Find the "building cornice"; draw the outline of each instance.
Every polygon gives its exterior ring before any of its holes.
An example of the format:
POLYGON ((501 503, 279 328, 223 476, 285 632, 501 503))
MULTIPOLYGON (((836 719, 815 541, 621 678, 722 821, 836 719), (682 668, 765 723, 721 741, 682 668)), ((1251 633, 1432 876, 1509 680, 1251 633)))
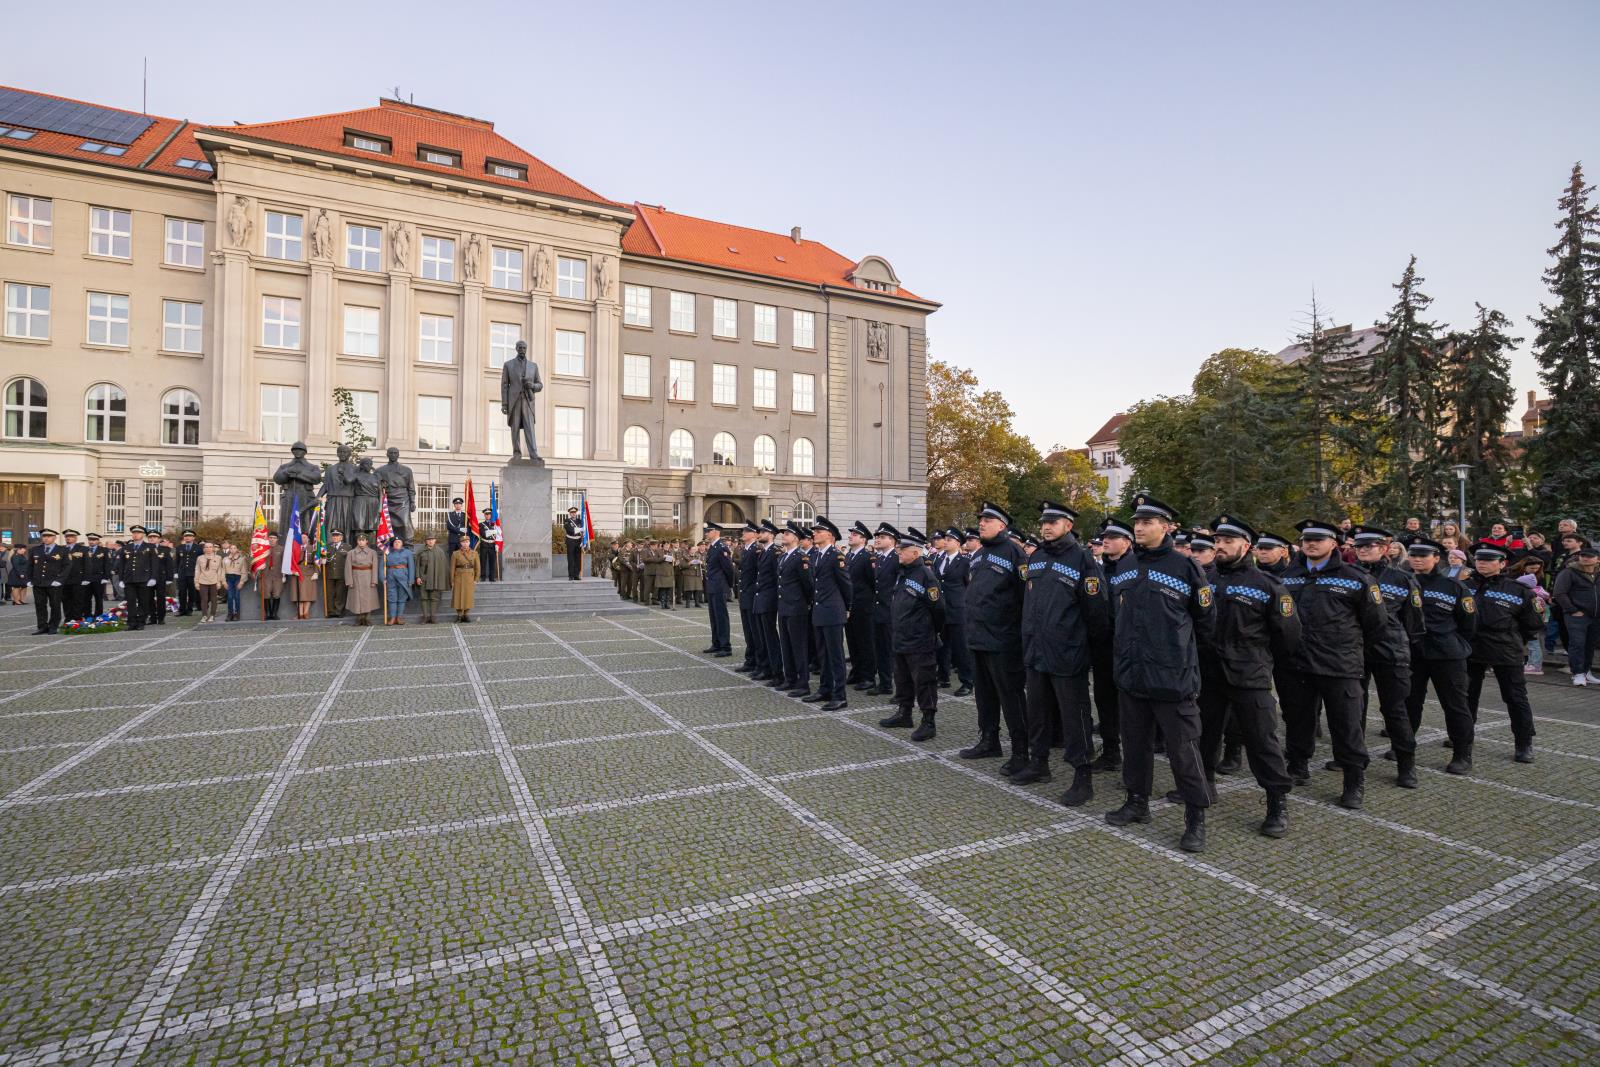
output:
POLYGON ((666 267, 703 275, 747 282, 753 281, 786 289, 829 297, 849 299, 927 313, 937 311, 942 305, 934 301, 914 300, 885 293, 858 289, 847 286, 811 283, 753 271, 742 271, 730 268, 712 266, 666 256, 655 256, 624 252, 621 258, 624 265, 631 263, 646 266, 666 267))
POLYGON ((0 160, 6 160, 89 177, 123 180, 198 193, 204 196, 214 195, 210 178, 203 181, 161 174, 144 170, 100 165, 87 161, 74 160, 51 154, 14 149, 0 142, 0 160))

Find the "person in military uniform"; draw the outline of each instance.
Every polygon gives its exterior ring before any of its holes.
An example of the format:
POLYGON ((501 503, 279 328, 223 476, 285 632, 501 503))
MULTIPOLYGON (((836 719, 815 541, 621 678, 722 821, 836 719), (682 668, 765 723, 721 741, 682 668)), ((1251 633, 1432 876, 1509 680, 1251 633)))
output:
POLYGON ((87 561, 87 585, 82 587, 82 594, 85 599, 82 609, 86 617, 97 617, 105 612, 105 587, 111 576, 111 551, 101 545, 101 537, 96 533, 91 532, 86 537, 89 547, 89 557, 87 561))
POLYGON ((814 589, 810 559, 799 546, 799 526, 791 521, 781 533, 782 552, 777 569, 777 616, 783 677, 787 696, 799 698, 810 694, 810 675, 808 658, 810 618, 814 589))
POLYGON ((1431 681, 1444 714, 1452 758, 1444 769, 1450 774, 1465 775, 1472 771, 1474 722, 1468 700, 1466 662, 1472 651, 1472 642, 1477 626, 1477 607, 1474 595, 1461 583, 1443 574, 1443 544, 1419 533, 1407 545, 1407 555, 1423 600, 1424 632, 1420 641, 1413 647, 1411 687, 1407 702, 1409 721, 1414 734, 1420 727, 1428 685, 1431 681))
POLYGON ((1261 531, 1258 536, 1255 552, 1258 567, 1265 572, 1280 579, 1290 564, 1290 544, 1287 538, 1267 531, 1261 531))
POLYGON ((335 529, 330 532, 325 567, 326 580, 325 589, 327 617, 338 618, 343 616, 345 609, 346 592, 344 558, 350 549, 344 540, 342 531, 335 529))
POLYGON ((847 707, 845 651, 845 630, 853 605, 853 588, 844 555, 837 548, 839 529, 825 517, 817 516, 812 528, 818 552, 812 568, 813 598, 811 620, 816 652, 821 661, 819 690, 803 699, 807 702, 823 704, 823 710, 834 711, 847 707))
POLYGON ((584 525, 577 506, 569 507, 563 522, 563 528, 567 565, 568 581, 581 581, 582 554, 584 525))
POLYGON ((1127 796, 1123 805, 1105 816, 1115 826, 1151 822, 1148 800, 1153 783, 1154 731, 1160 725, 1169 764, 1185 805, 1185 829, 1178 846, 1188 852, 1202 851, 1206 841, 1205 812, 1212 801, 1199 751, 1200 715, 1196 700, 1200 690, 1199 637, 1212 631, 1215 615, 1212 589, 1197 564, 1174 548, 1172 532, 1177 520, 1174 510, 1155 498, 1141 492, 1133 497, 1134 560, 1109 579, 1115 605, 1114 652, 1124 753, 1123 780, 1127 796))
POLYGON ((160 568, 153 606, 152 621, 155 625, 163 626, 168 612, 168 586, 175 581, 177 570, 177 561, 173 545, 158 530, 150 530, 150 534, 155 540, 160 568))
POLYGON ((647 558, 647 564, 658 606, 664 610, 673 610, 673 600, 675 585, 675 572, 676 554, 669 542, 655 541, 647 558))
POLYGON ((48 528, 40 530, 40 541, 28 549, 29 568, 33 585, 37 627, 34 635, 56 634, 63 620, 63 591, 68 569, 68 551, 62 546, 56 544, 57 531, 48 528))
POLYGON ((1026 588, 1021 625, 1026 692, 1025 711, 1030 762, 1012 775, 1012 783, 1022 785, 1053 780, 1049 765, 1053 721, 1059 724, 1067 764, 1074 772, 1071 786, 1061 799, 1064 806, 1077 807, 1093 798, 1091 763, 1095 756, 1090 688, 1093 642, 1111 632, 1111 607, 1098 564, 1071 532, 1078 513, 1055 501, 1041 501, 1039 517, 1041 544, 1025 565, 1026 588))
MULTIPOLYGON (((1090 641, 1093 660, 1093 693, 1102 752, 1090 763, 1093 772, 1118 772, 1122 765, 1122 750, 1119 707, 1114 666, 1115 599, 1112 595, 1112 630, 1099 639, 1090 641)), ((1107 582, 1122 569, 1136 564, 1136 557, 1133 551, 1133 529, 1131 520, 1112 516, 1103 520, 1100 529, 1102 552, 1098 562, 1102 577, 1107 582)))
POLYGON ((480 531, 477 548, 480 558, 480 568, 483 580, 491 582, 499 580, 499 545, 492 519, 492 509, 484 507, 480 521, 480 531))
POLYGON ((782 549, 776 542, 779 531, 771 519, 761 520, 762 531, 759 542, 762 547, 754 606, 754 627, 764 649, 765 661, 764 674, 753 675, 754 680, 762 681, 776 689, 784 689, 786 684, 777 620, 778 602, 778 567, 782 549))
POLYGON ((876 681, 873 628, 873 614, 876 594, 874 565, 875 557, 869 546, 873 534, 862 521, 856 520, 847 533, 848 546, 845 555, 846 572, 851 580, 853 610, 849 613, 846 630, 849 669, 846 681, 856 691, 866 691, 876 681))
POLYGON ((457 497, 452 499, 452 510, 446 514, 447 546, 448 552, 453 555, 464 543, 468 542, 468 525, 467 516, 463 508, 463 498, 457 497))
POLYGON ((358 531, 355 538, 357 544, 344 554, 344 583, 346 587, 345 607, 355 617, 349 624, 355 626, 370 626, 370 613, 381 608, 382 600, 379 586, 382 562, 380 554, 369 546, 367 534, 358 531))
POLYGON ((921 713, 921 719, 910 738, 917 743, 936 737, 937 693, 937 635, 945 626, 943 598, 939 581, 923 559, 926 543, 918 534, 909 530, 897 539, 897 565, 899 570, 894 580, 892 634, 894 646, 895 714, 880 720, 880 726, 894 728, 913 726, 911 710, 914 699, 921 713))
POLYGON ((179 610, 177 614, 181 617, 191 615, 198 605, 199 595, 195 582, 195 574, 198 558, 203 552, 203 546, 197 542, 195 532, 191 529, 183 529, 181 539, 174 551, 176 572, 175 577, 179 610))
POLYGON ((974 681, 974 669, 965 634, 967 581, 970 573, 970 555, 962 551, 963 531, 955 526, 941 532, 942 550, 934 559, 934 571, 939 580, 944 603, 945 621, 938 648, 938 683, 941 688, 950 686, 952 670, 960 685, 953 695, 959 697, 971 694, 974 681))
POLYGON ((421 623, 434 625, 441 594, 451 588, 452 575, 449 558, 439 545, 437 537, 431 533, 425 537, 424 547, 415 553, 416 573, 416 584, 420 597, 421 623))
POLYGON ((1364 700, 1369 679, 1375 684, 1380 712, 1391 747, 1385 757, 1398 763, 1396 784, 1404 788, 1417 788, 1414 736, 1406 708, 1411 682, 1411 649, 1423 633, 1422 597, 1412 572, 1393 566, 1387 555, 1392 536, 1391 532, 1371 525, 1354 525, 1350 533, 1359 565, 1374 577, 1384 600, 1388 620, 1383 638, 1366 645, 1363 685, 1364 700))
POLYGON ((711 646, 703 651, 717 658, 726 658, 732 656, 731 639, 731 625, 728 609, 728 595, 735 578, 735 570, 728 544, 723 538, 724 528, 715 523, 707 523, 704 528, 708 541, 703 561, 703 585, 711 630, 711 646))
POLYGON ((1466 584, 1475 601, 1478 616, 1467 664, 1467 702, 1475 725, 1485 677, 1492 670, 1510 718, 1515 746, 1513 759, 1520 763, 1533 763, 1534 722, 1523 668, 1528 642, 1544 637, 1546 622, 1543 605, 1531 588, 1504 574, 1509 552, 1506 547, 1482 540, 1474 546, 1474 573, 1466 584))
POLYGON ((870 696, 892 696, 894 691, 893 679, 892 600, 899 569, 896 549, 901 533, 885 521, 874 530, 873 578, 874 596, 872 611, 873 653, 872 660, 876 675, 875 682, 864 691, 870 696))
POLYGON ((481 563, 477 554, 465 542, 450 556, 451 574, 452 606, 456 613, 456 623, 471 624, 470 612, 475 605, 475 588, 479 577, 481 563))
POLYGON ((963 760, 1000 756, 999 727, 1003 715, 1013 752, 999 770, 1010 776, 1029 764, 1030 754, 1025 708, 1025 669, 1023 663, 1022 624, 1026 557, 1021 547, 1007 536, 1013 524, 1010 515, 996 504, 984 502, 978 519, 982 545, 971 560, 967 599, 967 642, 973 654, 979 735, 975 744, 958 753, 963 760))
POLYGON ((277 621, 284 584, 282 570, 283 547, 280 543, 278 534, 274 531, 268 534, 269 550, 267 562, 257 576, 258 591, 262 599, 263 621, 277 621))
POLYGON ((132 631, 143 630, 151 614, 160 574, 160 558, 155 545, 146 539, 147 529, 139 524, 129 527, 130 540, 124 545, 122 559, 122 572, 127 604, 127 628, 132 631))
POLYGON ((738 572, 738 596, 744 653, 741 665, 735 669, 738 673, 750 674, 753 678, 765 673, 764 645, 755 631, 755 601, 761 554, 759 525, 748 520, 740 530, 741 544, 737 562, 738 572))
POLYGON ((404 625, 403 615, 416 580, 414 553, 407 547, 403 539, 397 536, 391 539, 389 550, 384 556, 386 588, 386 625, 404 625))
POLYGON ((79 540, 79 531, 68 529, 62 531, 63 549, 66 555, 66 563, 62 575, 61 598, 62 621, 80 620, 84 617, 82 605, 84 598, 83 593, 88 582, 89 545, 79 540))

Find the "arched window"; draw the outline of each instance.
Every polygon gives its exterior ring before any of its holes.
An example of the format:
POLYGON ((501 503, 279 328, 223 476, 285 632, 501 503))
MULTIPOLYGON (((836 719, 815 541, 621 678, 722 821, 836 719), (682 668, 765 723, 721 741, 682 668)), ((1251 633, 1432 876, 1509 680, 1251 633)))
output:
POLYGON ((714 436, 712 444, 713 464, 732 466, 736 464, 736 443, 732 434, 727 432, 719 432, 714 436))
POLYGON ((804 501, 800 501, 795 506, 793 516, 796 521, 804 522, 808 523, 814 520, 816 516, 814 507, 808 502, 804 501))
POLYGON ((624 433, 622 442, 623 450, 623 460, 628 466, 648 466, 650 461, 650 437, 648 431, 642 427, 635 425, 627 428, 624 433))
POLYGON ((651 523, 651 515, 649 502, 645 498, 636 496, 625 499, 623 513, 625 530, 647 530, 651 523))
POLYGON ((691 469, 694 464, 694 440, 689 431, 683 429, 673 430, 669 438, 669 467, 676 469, 691 469))
POLYGON ((162 444, 167 445, 197 446, 199 442, 199 427, 200 405, 196 394, 186 389, 173 389, 164 394, 162 401, 162 444))
POLYGON ((119 443, 126 441, 126 418, 127 402, 125 392, 118 386, 107 383, 100 383, 91 387, 86 394, 86 412, 85 439, 90 442, 119 443))
POLYGON ((776 445, 774 439, 767 435, 760 435, 755 439, 753 449, 753 460, 756 467, 762 471, 771 472, 776 471, 776 445))
POLYGON ((12 380, 6 384, 4 392, 4 434, 5 438, 28 439, 44 439, 47 435, 47 392, 43 384, 32 378, 20 377, 12 380))
POLYGON ((808 438, 797 438, 793 443, 791 473, 795 475, 815 475, 814 446, 808 438))

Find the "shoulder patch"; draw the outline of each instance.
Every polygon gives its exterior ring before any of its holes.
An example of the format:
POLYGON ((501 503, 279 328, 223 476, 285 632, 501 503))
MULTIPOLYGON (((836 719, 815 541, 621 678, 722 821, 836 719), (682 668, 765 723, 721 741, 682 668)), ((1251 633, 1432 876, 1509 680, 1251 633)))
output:
POLYGON ((1420 609, 1422 606, 1422 598, 1420 588, 1414 586, 1411 591, 1411 602, 1414 607, 1420 609))
POLYGON ((1381 590, 1376 584, 1370 587, 1371 596, 1375 603, 1381 606, 1383 603, 1383 598, 1381 590))
POLYGON ((1083 586, 1085 594, 1092 597, 1098 595, 1100 591, 1100 579, 1097 577, 1089 577, 1084 579, 1083 586))
POLYGON ((1203 608, 1210 608, 1213 602, 1212 589, 1208 584, 1199 586, 1197 595, 1199 604, 1203 608))
POLYGON ((1469 615, 1475 613, 1475 602, 1473 597, 1469 595, 1461 596, 1461 608, 1469 615))
POLYGON ((940 591, 938 585, 930 585, 927 590, 927 599, 931 602, 937 602, 940 597, 940 591))
POLYGON ((1294 616, 1294 600, 1289 594, 1281 594, 1278 599, 1278 611, 1281 616, 1286 618, 1294 616))

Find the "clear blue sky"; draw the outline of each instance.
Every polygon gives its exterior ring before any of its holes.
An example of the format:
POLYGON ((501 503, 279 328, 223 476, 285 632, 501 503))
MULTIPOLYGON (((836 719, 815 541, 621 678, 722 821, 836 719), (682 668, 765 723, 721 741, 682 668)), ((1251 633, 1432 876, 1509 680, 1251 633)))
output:
MULTIPOLYGON (((1438 320, 1465 325, 1477 300, 1524 322, 1537 307, 1558 192, 1578 158, 1600 179, 1600 2, 1490 2, 881 4, 345 3, 283 1, 242 12, 224 5, 159 3, 159 17, 97 0, 31 9, 27 48, 11 48, 1 81, 137 109, 142 56, 150 57, 150 110, 206 122, 261 121, 368 106, 397 85, 417 102, 493 119, 506 136, 605 195, 782 232, 795 224, 849 256, 884 254, 911 288, 946 304, 931 322, 934 357, 971 367, 1009 397, 1036 445, 1078 444, 1113 412, 1159 392, 1182 392, 1205 355, 1231 345, 1278 349, 1289 341, 1314 289, 1339 320, 1366 325, 1385 310, 1408 254, 1417 253, 1438 320)), ((1525 346, 1514 371, 1519 392, 1536 384, 1525 346)))

